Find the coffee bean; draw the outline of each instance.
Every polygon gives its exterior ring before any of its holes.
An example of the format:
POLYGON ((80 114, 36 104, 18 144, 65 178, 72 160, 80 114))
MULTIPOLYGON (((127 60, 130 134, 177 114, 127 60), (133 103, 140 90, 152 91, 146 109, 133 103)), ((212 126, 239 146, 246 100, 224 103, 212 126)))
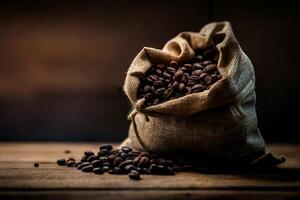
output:
POLYGON ((204 80, 207 75, 208 77, 208 74, 206 73, 202 73, 199 78, 202 80, 204 80))
POLYGON ((93 165, 88 165, 81 168, 82 173, 83 172, 91 172, 93 169, 93 165))
POLYGON ((129 178, 133 180, 139 180, 140 179, 140 175, 138 171, 134 170, 131 170, 128 174, 129 178))
POLYGON ((150 153, 146 152, 141 152, 140 156, 143 157, 148 157, 149 158, 150 157, 150 153))
POLYGON ((153 84, 153 86, 158 87, 163 86, 163 82, 160 80, 156 81, 154 81, 153 84))
POLYGON ((81 164, 76 167, 79 169, 81 169, 86 166, 90 165, 90 163, 88 162, 82 162, 81 164))
POLYGON ((123 152, 128 153, 132 151, 132 148, 131 148, 127 146, 122 146, 121 149, 123 152))
POLYGON ((103 163, 99 160, 94 160, 90 163, 95 167, 98 167, 103 163))
POLYGON ((210 72, 212 72, 210 71, 216 70, 217 66, 216 64, 210 64, 206 66, 203 70, 203 72, 207 72, 205 73, 210 72))
POLYGON ((134 158, 132 162, 133 162, 134 165, 138 165, 141 159, 141 156, 137 156, 139 157, 134 158))
POLYGON ((187 165, 183 165, 182 169, 185 171, 189 171, 192 170, 192 165, 191 165, 185 164, 187 165))
POLYGON ((75 163, 75 161, 71 160, 67 161, 67 165, 66 163, 67 167, 73 167, 75 163))
POLYGON ((158 80, 158 76, 156 75, 149 75, 149 77, 153 82, 158 80))
POLYGON ((193 92, 200 92, 204 90, 204 89, 203 85, 199 84, 197 84, 193 86, 192 89, 193 92))
POLYGON ((108 156, 108 160, 112 162, 116 159, 117 156, 115 154, 111 154, 108 156))
POLYGON ((110 171, 110 167, 108 166, 103 166, 102 169, 103 174, 105 172, 106 172, 110 171))
POLYGON ((82 163, 83 162, 87 161, 87 158, 84 154, 81 158, 82 163))
POLYGON ((170 65, 170 67, 177 69, 179 65, 178 62, 174 61, 171 61, 169 65, 170 65))
POLYGON ((57 162, 57 164, 61 166, 66 165, 66 160, 64 159, 58 159, 57 162))
POLYGON ((98 159, 98 157, 94 155, 92 155, 88 157, 87 160, 88 162, 92 162, 94 160, 98 159))
POLYGON ((144 98, 147 100, 151 100, 153 97, 154 96, 150 93, 146 93, 148 94, 145 94, 144 98))
POLYGON ((134 169, 134 165, 130 164, 128 166, 127 164, 124 168, 124 170, 128 172, 134 169))
POLYGON ((102 163, 107 162, 108 162, 108 157, 106 156, 102 156, 97 159, 102 163))
POLYGON ((153 102, 153 105, 157 105, 160 101, 157 97, 153 102))
POLYGON ((142 157, 138 165, 140 167, 146 167, 149 163, 149 158, 147 157, 142 157))
POLYGON ((34 167, 39 167, 39 163, 38 162, 34 162, 34 166, 33 164, 34 167))
POLYGON ((110 174, 121 174, 124 172, 120 169, 122 168, 116 167, 115 167, 109 171, 107 172, 110 174))
POLYGON ((96 167, 95 169, 94 167, 92 171, 96 174, 103 174, 102 168, 100 167, 96 167))
POLYGON ((112 145, 108 144, 102 144, 99 149, 101 149, 99 150, 105 149, 109 151, 113 149, 112 145))
POLYGON ((166 160, 166 165, 171 167, 172 165, 173 167, 174 162, 171 160, 166 160))
POLYGON ((206 86, 210 85, 212 80, 211 81, 211 76, 206 76, 204 80, 205 85, 208 85, 206 86))
POLYGON ((120 157, 118 157, 114 160, 113 165, 115 166, 119 166, 122 161, 122 158, 120 157))
POLYGON ((162 158, 160 158, 157 160, 157 164, 160 165, 166 165, 166 160, 162 158))
POLYGON ((201 63, 195 62, 197 63, 193 63, 193 66, 196 68, 200 69, 200 70, 204 68, 205 67, 200 64, 201 63))
POLYGON ((205 67, 206 66, 213 63, 212 62, 211 60, 207 60, 202 63, 205 67))
POLYGON ((84 154, 87 158, 88 157, 94 155, 94 152, 92 151, 85 151, 84 154))
POLYGON ((131 160, 126 160, 122 162, 121 162, 119 166, 119 167, 123 169, 125 166, 133 164, 133 161, 131 160))
POLYGON ((155 94, 160 95, 164 93, 165 92, 165 88, 160 88, 156 90, 155 93, 155 94))
POLYGON ((192 72, 192 75, 195 76, 200 76, 202 74, 202 70, 198 69, 200 70, 196 70, 192 72))
POLYGON ((167 67, 163 64, 157 64, 157 68, 161 69, 165 69, 163 68, 167 67))
POLYGON ((163 72, 163 76, 166 78, 171 78, 172 76, 167 72, 163 72))

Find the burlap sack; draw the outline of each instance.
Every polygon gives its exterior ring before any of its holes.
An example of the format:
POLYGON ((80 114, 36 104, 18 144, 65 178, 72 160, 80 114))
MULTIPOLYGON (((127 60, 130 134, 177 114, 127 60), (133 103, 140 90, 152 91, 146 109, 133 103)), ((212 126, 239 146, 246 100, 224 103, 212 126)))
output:
POLYGON ((129 116, 132 121, 129 130, 129 135, 122 145, 126 145, 138 150, 143 150, 162 153, 180 153, 185 152, 194 153, 212 158, 219 158, 227 160, 234 160, 251 155, 263 155, 265 151, 265 143, 259 132, 257 125, 257 119, 255 107, 256 98, 255 91, 255 76, 252 64, 237 42, 229 22, 220 22, 207 24, 199 33, 193 32, 183 32, 178 35, 166 43, 162 50, 146 47, 141 50, 132 63, 128 70, 124 85, 124 90, 132 104, 133 110, 129 116), (156 105, 144 108, 140 104, 137 98, 137 93, 140 82, 139 78, 143 77, 152 64, 164 63, 168 63, 173 60, 178 61, 183 61, 191 59, 195 53, 195 49, 211 47, 209 46, 215 45, 219 53, 218 69, 223 78, 210 87, 210 89, 203 92, 190 94, 180 98, 172 100, 156 105))

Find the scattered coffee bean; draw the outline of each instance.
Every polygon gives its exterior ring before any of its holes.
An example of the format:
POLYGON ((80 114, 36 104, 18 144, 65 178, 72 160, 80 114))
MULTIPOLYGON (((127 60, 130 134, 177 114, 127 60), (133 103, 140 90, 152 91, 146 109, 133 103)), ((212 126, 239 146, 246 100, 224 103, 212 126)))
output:
MULTIPOLYGON (((102 174, 106 172, 110 174, 128 174, 129 178, 136 180, 140 180, 140 174, 175 175, 175 171, 188 171, 192 170, 192 166, 188 164, 182 165, 177 164, 173 160, 165 158, 158 154, 154 153, 133 151, 130 147, 125 146, 120 149, 113 149, 111 145, 105 144, 100 147, 96 155, 100 155, 99 157, 95 155, 95 153, 91 151, 85 151, 83 156, 81 160, 83 161, 76 162, 74 158, 62 159, 57 160, 57 164, 62 166, 66 165, 69 167, 76 167, 83 172, 92 172, 96 174, 102 174)), ((156 78, 155 75, 152 79, 156 78)), ((36 163, 33 165, 36 166, 36 163)))
POLYGON ((129 178, 133 180, 139 180, 140 179, 140 175, 138 171, 134 170, 131 170, 128 174, 129 178))
POLYGON ((58 159, 57 162, 57 164, 61 166, 66 165, 66 160, 64 159, 58 159))
POLYGON ((93 171, 93 165, 88 165, 86 166, 81 168, 81 171, 84 172, 89 172, 93 171))
POLYGON ((34 166, 33 164, 34 167, 39 167, 39 163, 38 162, 34 162, 34 166))
POLYGON ((141 83, 138 90, 138 98, 145 101, 145 106, 150 106, 159 104, 172 99, 179 98, 183 96, 208 90, 211 88, 210 86, 222 78, 217 69, 217 61, 215 58, 218 56, 216 50, 213 48, 209 48, 207 49, 197 50, 195 58, 190 60, 185 63, 179 63, 176 61, 172 61, 167 64, 160 64, 154 65, 150 68, 145 77, 141 79, 141 83), (197 88, 193 87, 197 85, 197 88))

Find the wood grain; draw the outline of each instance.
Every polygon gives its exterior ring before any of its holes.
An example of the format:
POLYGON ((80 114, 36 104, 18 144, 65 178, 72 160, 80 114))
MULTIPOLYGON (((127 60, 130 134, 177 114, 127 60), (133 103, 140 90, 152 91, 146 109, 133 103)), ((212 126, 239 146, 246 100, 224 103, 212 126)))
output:
POLYGON ((130 181, 126 175, 97 175, 90 173, 82 173, 76 169, 64 167, 59 167, 55 163, 58 158, 65 158, 69 157, 80 158, 83 151, 88 149, 97 151, 99 144, 89 143, 0 143, 0 196, 10 199, 15 193, 19 198, 38 199, 42 196, 48 196, 49 193, 54 194, 61 199, 80 199, 76 193, 68 192, 81 190, 86 192, 79 192, 79 196, 86 194, 89 199, 95 199, 92 197, 106 193, 105 198, 110 197, 116 198, 123 195, 134 198, 142 192, 149 193, 150 199, 158 199, 163 196, 174 199, 175 195, 179 199, 194 199, 206 196, 208 198, 218 198, 218 196, 230 196, 234 193, 236 197, 247 197, 255 199, 259 196, 263 196, 270 200, 275 193, 275 198, 299 196, 300 184, 299 168, 300 166, 300 145, 269 145, 269 150, 287 157, 288 161, 282 165, 277 170, 268 173, 246 174, 208 174, 192 172, 183 172, 173 176, 161 176, 143 175, 141 181, 130 181), (34 168, 32 163, 36 161, 40 163, 40 168, 34 168), (71 154, 65 154, 64 150, 70 150, 71 154), (23 191, 31 191, 28 193, 23 191))

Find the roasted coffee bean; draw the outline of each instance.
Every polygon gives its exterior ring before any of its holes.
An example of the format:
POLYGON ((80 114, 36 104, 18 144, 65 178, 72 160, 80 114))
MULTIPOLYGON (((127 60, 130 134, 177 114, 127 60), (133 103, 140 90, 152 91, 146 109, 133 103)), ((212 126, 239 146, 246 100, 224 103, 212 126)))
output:
POLYGON ((98 153, 97 155, 100 157, 101 156, 105 156, 109 154, 109 150, 107 149, 101 149, 98 153))
POLYGON ((120 157, 118 157, 114 160, 113 165, 115 166, 119 166, 122 161, 122 158, 120 157))
POLYGON ((151 86, 150 85, 146 85, 144 88, 144 92, 147 93, 152 92, 151 86))
POLYGON ((34 162, 34 166, 33 164, 34 167, 39 167, 39 163, 38 162, 34 162))
POLYGON ((209 86, 211 83, 211 76, 206 76, 204 80, 205 85, 209 86))
POLYGON ((121 174, 124 172, 120 169, 122 168, 116 167, 115 167, 109 171, 107 172, 110 174, 121 174))
POLYGON ((149 163, 149 158, 147 157, 142 157, 139 163, 138 164, 139 167, 146 167, 149 163))
POLYGON ((166 174, 169 175, 175 175, 175 172, 172 167, 166 167, 166 174))
POLYGON ((66 165, 66 160, 64 159, 58 159, 57 162, 57 164, 61 166, 66 165))
POLYGON ((150 153, 146 152, 141 152, 140 156, 143 157, 148 157, 149 158, 150 157, 150 153))
POLYGON ((123 151, 120 155, 120 156, 123 160, 127 158, 128 154, 124 152, 123 151))
POLYGON ((90 163, 88 162, 82 162, 81 164, 76 167, 79 169, 81 169, 86 166, 90 165, 90 163))
POLYGON ((166 78, 171 78, 172 76, 167 72, 163 72, 163 76, 166 78))
POLYGON ((103 166, 102 169, 103 174, 105 172, 106 172, 110 171, 110 167, 108 166, 103 166))
POLYGON ((84 154, 81 158, 82 163, 83 162, 87 161, 87 158, 84 154))
POLYGON ((173 168, 172 166, 173 170, 178 172, 182 171, 182 167, 180 165, 176 164, 174 166, 173 164, 173 168))
POLYGON ((163 64, 157 64, 157 68, 161 69, 165 69, 163 68, 167 67, 163 64))
POLYGON ((90 163, 95 167, 98 167, 103 163, 99 160, 94 160, 90 163))
POLYGON ((202 69, 205 67, 200 64, 201 63, 195 62, 197 63, 193 63, 193 65, 195 68, 202 69))
MULTIPOLYGON (((160 101, 157 97, 153 102, 153 105, 157 105, 160 101)), ((164 89, 164 91, 165 91, 165 90, 164 89)))
POLYGON ((113 162, 116 158, 117 156, 115 154, 111 154, 108 156, 108 160, 111 162, 113 162))
POLYGON ((157 160, 157 164, 160 165, 166 165, 166 160, 162 158, 160 158, 157 160))
POLYGON ((67 167, 73 167, 75 163, 75 161, 71 160, 67 161, 67 165, 66 163, 67 167))
POLYGON ((158 76, 156 75, 149 75, 149 77, 153 82, 158 80, 158 76))
POLYGON ((178 69, 175 74, 174 77, 176 81, 181 81, 184 75, 184 71, 183 73, 182 69, 178 69))
POLYGON ((87 160, 88 162, 92 162, 94 160, 98 159, 98 157, 94 155, 92 155, 88 157, 87 160))
POLYGON ((129 178, 133 180, 139 180, 140 179, 140 175, 138 171, 134 170, 131 170, 128 174, 129 178))
POLYGON ((102 168, 103 166, 107 166, 111 167, 111 163, 109 162, 105 162, 101 164, 102 168))
POLYGON ((102 150, 103 149, 107 149, 109 151, 113 149, 112 145, 108 144, 102 144, 99 149, 102 150))
POLYGON ((102 163, 107 162, 108 162, 108 157, 106 156, 102 156, 97 159, 102 163))
POLYGON ((203 72, 207 72, 205 73, 210 72, 216 70, 217 66, 216 64, 210 64, 206 66, 203 70, 203 72))
POLYGON ((134 158, 132 162, 133 162, 134 165, 138 165, 141 159, 141 156, 137 156, 139 157, 134 158))
POLYGON ((213 63, 212 62, 211 60, 207 60, 202 63, 205 67, 206 66, 213 63))
POLYGON ((208 74, 206 73, 202 73, 199 78, 202 80, 204 80, 207 75, 208 77, 208 74))
POLYGON ((179 65, 178 62, 174 61, 171 61, 169 65, 170 65, 170 67, 177 69, 179 65))
POLYGON ((160 95, 164 93, 165 92, 165 88, 160 88, 156 90, 155 93, 155 94, 160 95))
POLYGON ((204 90, 204 89, 203 85, 199 84, 197 84, 193 86, 192 89, 193 92, 200 92, 204 90))
POLYGON ((121 149, 123 152, 128 153, 132 151, 132 148, 131 148, 127 146, 122 146, 121 149))
POLYGON ((128 165, 132 165, 133 163, 133 161, 131 160, 126 160, 122 162, 119 164, 119 167, 123 169, 124 167, 128 165))
POLYGON ((81 168, 82 173, 83 172, 91 172, 93 169, 93 165, 88 165, 81 168))
POLYGON ((156 81, 154 81, 153 84, 153 86, 158 87, 163 86, 163 82, 160 80, 156 81))
POLYGON ((176 69, 172 67, 167 67, 167 72, 172 75, 174 75, 176 71, 176 69))
POLYGON ((162 76, 162 70, 158 69, 156 69, 156 73, 158 76, 162 76))
POLYGON ((153 98, 153 94, 152 93, 149 93, 145 94, 144 98, 147 100, 151 100, 153 98))
POLYGON ((71 157, 66 160, 68 161, 75 161, 75 159, 71 157))
POLYGON ((200 70, 196 70, 192 72, 192 75, 195 76, 200 76, 202 74, 202 70, 198 69, 200 70))
POLYGON ((157 173, 158 169, 157 171, 157 165, 155 164, 151 164, 149 168, 149 172, 152 174, 153 174, 157 173))
POLYGON ((87 158, 88 157, 95 154, 94 153, 93 151, 85 151, 84 154, 87 158))
POLYGON ((134 169, 134 165, 130 164, 128 166, 127 164, 124 168, 124 170, 128 172, 134 169))
POLYGON ((92 171, 96 174, 103 174, 102 168, 100 167, 96 167, 95 169, 94 167, 92 171))

